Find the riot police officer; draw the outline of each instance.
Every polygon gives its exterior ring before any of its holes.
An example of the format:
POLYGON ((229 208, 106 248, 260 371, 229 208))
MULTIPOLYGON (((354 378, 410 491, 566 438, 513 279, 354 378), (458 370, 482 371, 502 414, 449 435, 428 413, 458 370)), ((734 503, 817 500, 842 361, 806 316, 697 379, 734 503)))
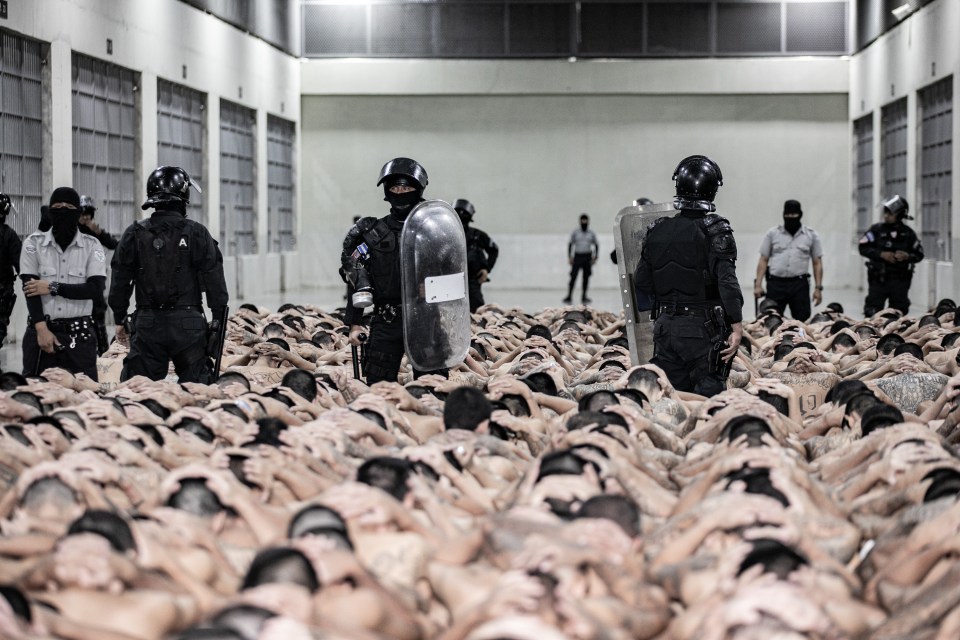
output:
POLYGON ((869 317, 882 310, 889 298, 889 305, 907 315, 910 305, 909 292, 915 263, 923 260, 924 255, 921 243, 913 229, 903 223, 903 219, 912 219, 907 201, 901 195, 895 195, 880 203, 883 210, 883 222, 874 224, 859 240, 859 254, 867 258, 868 290, 864 306, 864 317, 869 317))
MULTIPOLYGON (((114 236, 100 227, 94 219, 97 208, 92 198, 86 195, 81 195, 81 213, 79 223, 80 232, 97 238, 105 250, 116 250, 118 242, 114 236)), ((109 348, 109 343, 106 328, 105 316, 107 305, 103 294, 93 301, 93 318, 96 326, 97 348, 98 354, 102 355, 109 348)))
POLYGON ((201 190, 181 167, 160 166, 150 175, 147 182, 147 198, 141 209, 155 209, 150 218, 133 223, 123 233, 112 260, 112 279, 108 301, 117 325, 116 333, 119 340, 129 341, 130 351, 124 361, 121 381, 141 374, 155 380, 164 379, 172 359, 180 382, 210 383, 216 377, 207 354, 208 334, 217 334, 228 300, 222 256, 217 244, 204 225, 186 218, 186 208, 190 198, 190 187, 201 190), (202 310, 201 290, 206 292, 206 304, 212 311, 214 320, 209 326, 202 310), (136 310, 131 323, 127 316, 129 301, 134 288, 136 292, 136 310))
POLYGON ((680 211, 676 216, 660 218, 649 228, 634 277, 639 299, 653 299, 654 335, 654 355, 650 362, 662 367, 677 390, 694 392, 709 397, 723 390, 724 384, 715 366, 720 360, 711 363, 711 348, 724 362, 733 359, 742 337, 742 313, 743 299, 735 268, 737 250, 732 228, 727 219, 715 214, 714 198, 723 181, 719 166, 707 157, 697 154, 681 160, 673 175, 676 187, 674 207, 680 211), (723 315, 718 321, 713 312, 719 307, 723 315), (722 320, 728 327, 718 326, 722 320))
POLYGON ((13 210, 12 202, 8 195, 0 192, 0 347, 4 343, 10 318, 16 299, 14 284, 20 268, 20 262, 21 242, 18 235, 6 222, 8 216, 13 210))
POLYGON ((485 232, 471 225, 475 212, 475 207, 468 199, 457 199, 452 206, 459 216, 464 228, 466 240, 468 268, 469 306, 472 314, 485 303, 481 288, 482 284, 488 281, 490 272, 496 263, 499 253, 499 248, 485 232))
POLYGON ((396 381, 404 352, 403 324, 401 319, 402 299, 399 239, 405 220, 414 207, 423 201, 423 193, 428 183, 427 171, 416 160, 401 157, 388 161, 380 171, 377 186, 384 186, 384 200, 390 204, 390 213, 382 218, 363 217, 348 231, 343 244, 340 274, 349 287, 345 323, 350 327, 349 340, 351 345, 358 346, 363 342, 361 338, 367 330, 362 323, 363 309, 372 305, 374 309, 370 324, 364 356, 363 368, 368 385, 380 381, 396 381))

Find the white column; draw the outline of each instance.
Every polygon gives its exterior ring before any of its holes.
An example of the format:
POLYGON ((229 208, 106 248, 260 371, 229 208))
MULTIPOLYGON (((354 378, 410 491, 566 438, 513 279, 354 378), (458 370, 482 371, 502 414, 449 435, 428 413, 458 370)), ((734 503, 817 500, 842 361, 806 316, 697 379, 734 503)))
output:
MULTIPOLYGON (((146 182, 151 173, 156 169, 159 163, 158 158, 158 99, 157 76, 154 72, 145 71, 141 73, 140 92, 140 125, 141 167, 141 183, 139 192, 136 196, 146 196, 146 182)), ((150 211, 145 211, 142 215, 149 215, 150 211)))
POLYGON ((49 183, 45 185, 48 192, 59 186, 73 185, 72 162, 73 157, 72 138, 72 51, 68 42, 61 40, 56 40, 50 43, 49 59, 50 69, 50 115, 49 122, 50 148, 49 183))

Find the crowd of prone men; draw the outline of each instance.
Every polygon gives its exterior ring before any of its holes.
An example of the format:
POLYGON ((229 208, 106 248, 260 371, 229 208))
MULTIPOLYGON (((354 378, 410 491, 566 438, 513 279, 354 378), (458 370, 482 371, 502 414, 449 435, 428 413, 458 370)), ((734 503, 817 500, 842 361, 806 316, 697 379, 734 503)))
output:
MULTIPOLYGON (((578 306, 545 310, 535 315, 485 304, 473 316, 470 355, 445 378, 400 369, 400 381, 367 385, 352 375, 348 328, 340 313, 289 304, 274 312, 245 304, 229 319, 223 372, 213 385, 134 378, 106 384, 53 367, 30 379, 9 371, 0 375, 0 636, 12 640, 306 639, 439 638, 446 640, 875 638, 954 639, 960 636, 960 460, 957 455, 960 340, 953 302, 945 300, 927 315, 913 319, 888 308, 860 322, 833 304, 803 324, 769 312, 747 323, 726 389, 710 399, 673 389, 661 369, 631 365, 621 317, 578 306)), ((122 358, 125 347, 115 341, 105 359, 122 358)))

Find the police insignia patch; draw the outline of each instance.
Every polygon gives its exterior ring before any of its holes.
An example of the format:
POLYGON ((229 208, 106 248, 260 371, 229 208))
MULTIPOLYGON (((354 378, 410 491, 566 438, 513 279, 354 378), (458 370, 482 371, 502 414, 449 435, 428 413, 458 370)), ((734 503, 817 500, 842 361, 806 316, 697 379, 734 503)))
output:
POLYGON ((101 250, 96 250, 94 254, 94 258, 99 262, 104 262, 105 260, 105 255, 103 251, 101 250))
POLYGON ((31 243, 27 243, 23 245, 23 249, 28 253, 37 253, 37 248, 35 244, 31 243))

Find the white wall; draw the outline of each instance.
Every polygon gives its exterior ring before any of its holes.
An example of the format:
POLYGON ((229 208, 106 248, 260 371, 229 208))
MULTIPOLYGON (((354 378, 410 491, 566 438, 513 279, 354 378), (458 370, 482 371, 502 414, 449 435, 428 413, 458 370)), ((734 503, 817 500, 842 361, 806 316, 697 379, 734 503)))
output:
POLYGON ((780 219, 784 199, 795 198, 803 202, 806 222, 822 233, 826 246, 826 281, 829 286, 858 286, 857 263, 851 256, 850 143, 847 100, 848 63, 846 59, 751 59, 739 60, 553 61, 304 61, 302 81, 303 167, 301 184, 304 203, 301 247, 317 245, 319 252, 301 251, 304 278, 321 285, 336 283, 340 243, 353 215, 383 215, 387 212, 375 180, 383 162, 404 154, 422 162, 431 176, 426 196, 448 201, 465 196, 477 205, 476 225, 489 232, 501 246, 501 260, 493 274, 491 289, 565 287, 568 270, 563 252, 581 211, 590 212, 604 256, 598 263, 596 286, 616 287, 615 270, 606 257, 613 248, 611 229, 616 212, 641 195, 661 202, 672 197, 672 171, 680 158, 702 152, 720 163, 726 181, 717 198, 718 210, 732 220, 741 250, 740 280, 750 292, 761 235, 780 219))
MULTIPOLYGON (((953 263, 926 261, 917 266, 911 291, 911 298, 915 306, 928 307, 942 297, 956 297, 955 288, 960 278, 960 177, 955 170, 960 164, 960 145, 956 144, 956 137, 960 132, 960 111, 955 107, 960 75, 960 41, 957 37, 957 29, 960 24, 960 3, 955 0, 937 0, 918 11, 853 58, 850 67, 850 120, 872 113, 874 125, 874 200, 878 202, 882 196, 881 128, 881 110, 883 106, 904 97, 908 98, 908 154, 907 198, 915 216, 920 208, 917 91, 950 75, 954 76, 953 143, 952 246, 953 263)), ((922 221, 918 218, 912 225, 918 230, 922 221)))
MULTIPOLYGON (((157 162, 156 82, 158 77, 192 87, 207 94, 207 144, 202 197, 210 230, 215 239, 219 232, 219 114, 221 97, 258 111, 257 150, 265 150, 259 154, 258 242, 263 254, 244 258, 244 269, 237 270, 232 259, 227 260, 228 284, 234 298, 238 293, 250 299, 281 290, 280 258, 266 255, 267 211, 265 157, 267 112, 298 123, 300 118, 300 61, 222 21, 177 0, 20 0, 8 3, 9 16, 0 27, 49 44, 49 116, 46 126, 49 142, 43 188, 49 191, 55 186, 72 183, 71 51, 77 52, 112 62, 140 73, 141 128, 139 141, 142 152, 137 174, 140 194, 145 193, 145 181, 157 162), (107 39, 112 40, 113 54, 107 54, 107 39), (235 273, 248 274, 239 281, 235 273)), ((13 334, 22 332, 24 305, 17 305, 18 317, 13 334)))

